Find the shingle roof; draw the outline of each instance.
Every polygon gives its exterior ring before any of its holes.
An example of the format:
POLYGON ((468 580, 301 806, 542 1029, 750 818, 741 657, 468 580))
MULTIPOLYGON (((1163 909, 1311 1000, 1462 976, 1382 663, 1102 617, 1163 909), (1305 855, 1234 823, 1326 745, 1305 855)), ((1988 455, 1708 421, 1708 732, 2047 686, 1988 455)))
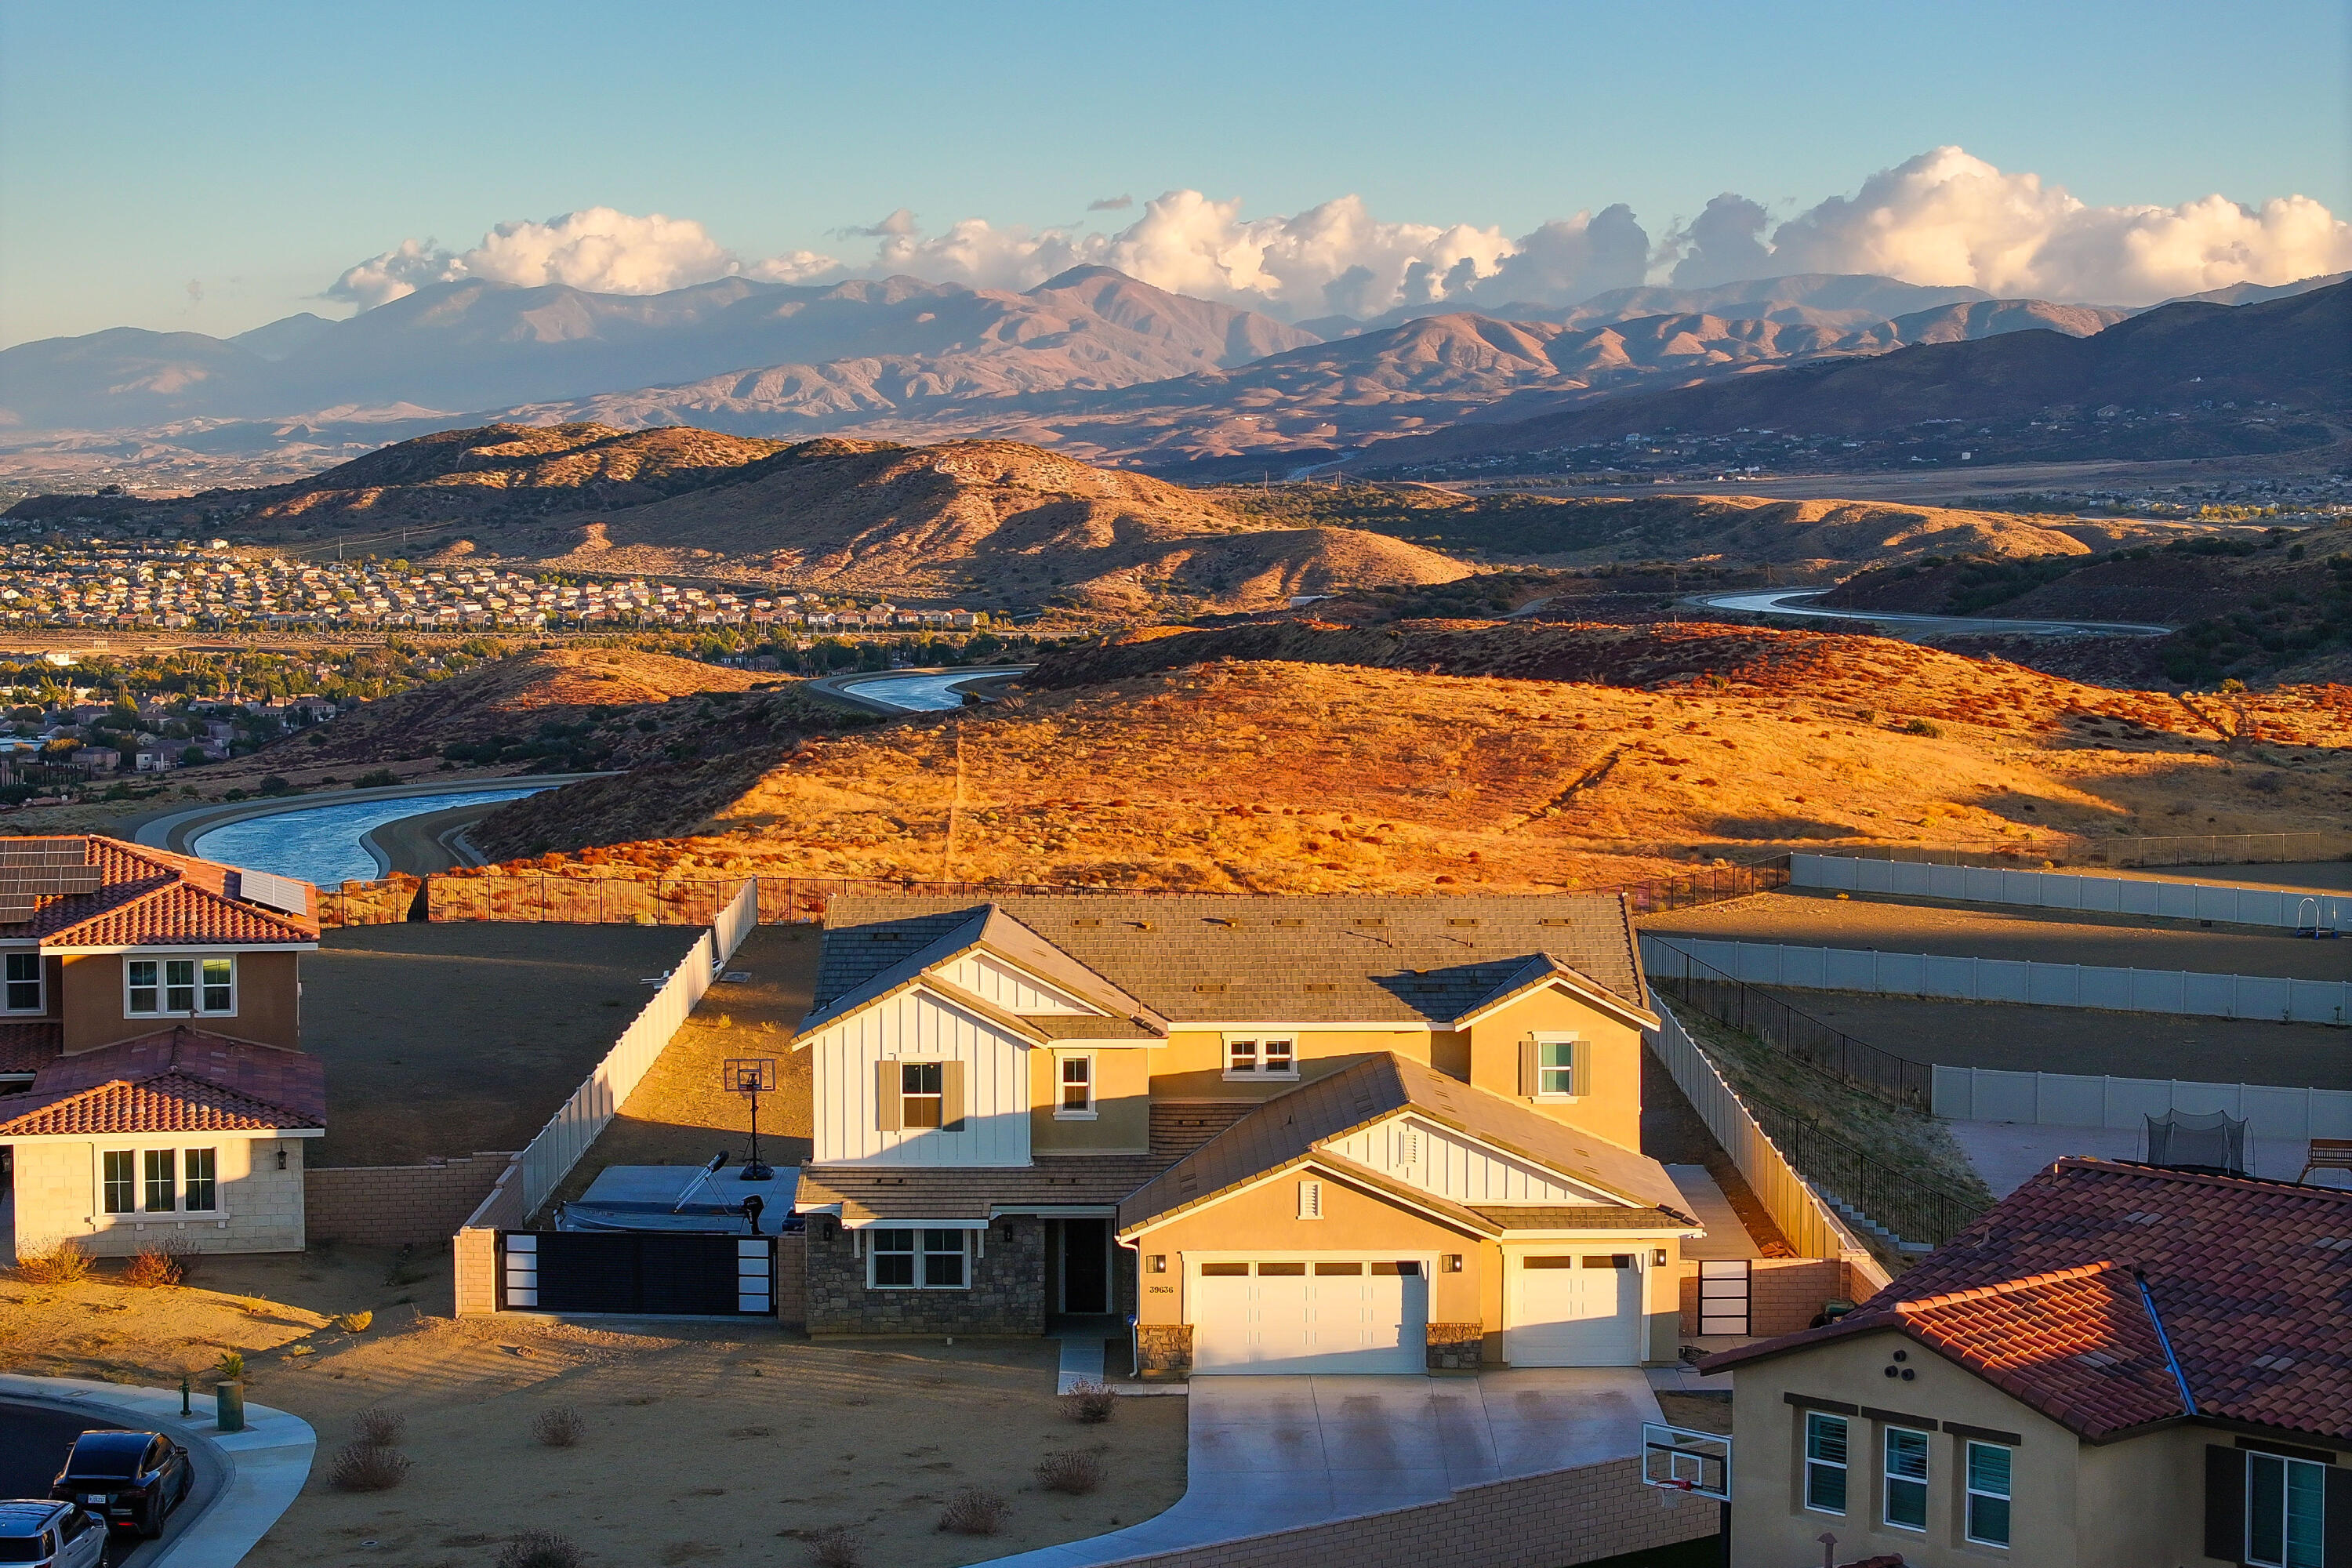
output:
POLYGON ((319 1127, 323 1123, 199 1079, 175 1072, 137 1082, 117 1079, 50 1101, 0 1123, 0 1139, 52 1136, 243 1131, 319 1127))
POLYGON ((0 926, 0 934, 37 937, 44 948, 104 947, 190 943, 255 945, 308 944, 318 941, 319 928, 311 913, 296 914, 241 899, 241 877, 236 868, 93 835, 29 841, 59 848, 79 845, 88 865, 99 872, 96 890, 35 899, 29 919, 0 926))
POLYGON ((68 1135, 77 1132, 220 1131, 256 1127, 323 1128, 325 1112, 324 1068, 320 1058, 297 1051, 238 1041, 182 1026, 87 1052, 55 1058, 39 1068, 30 1089, 0 1103, 12 1119, 0 1126, 0 1136, 68 1135), (235 1123, 204 1121, 203 1117, 232 1115, 245 1119, 235 1123))
POLYGON ((1727 1352, 1706 1364, 1726 1369, 1855 1333, 1895 1330, 1929 1345, 2082 1436, 2097 1441, 2158 1420, 2188 1415, 2342 1441, 2352 1436, 2352 1192, 2094 1160, 2059 1160, 1838 1323, 1727 1352), (2159 1323, 2195 1405, 2189 1411, 2162 1359, 2159 1323))
MULTIPOLYGON (((1041 1017, 1026 1021, 1024 1030, 1048 1037, 1108 1038, 1164 1037, 1166 1022, 1140 1001, 1058 948, 993 904, 967 910, 953 925, 915 946, 888 926, 836 933, 828 929, 820 967, 828 962, 845 973, 861 946, 884 945, 895 961, 865 975, 857 984, 815 1005, 799 1026, 803 1040, 830 1022, 912 984, 927 972, 976 950, 985 950, 1100 1010, 1100 1017, 1041 1017)), ((914 929, 929 936, 936 922, 925 921, 914 929)))
MULTIPOLYGON (((1129 1230, 1197 1205, 1305 1158, 1336 1161, 1326 1146, 1356 1130, 1407 1110, 1643 1208, 1667 1210, 1680 1217, 1685 1201, 1661 1165, 1645 1156, 1395 1055, 1380 1052, 1266 1101, 1129 1198, 1120 1207, 1120 1229, 1129 1230)), ((1496 1227, 1479 1211, 1462 1206, 1462 1215, 1483 1230, 1496 1227)), ((1431 1194, 1415 1193, 1416 1201, 1444 1202, 1431 1194)))
POLYGON ((1624 903, 1615 896, 1411 897, 1210 897, 1179 894, 1005 896, 990 906, 943 898, 847 895, 832 900, 814 1002, 817 1014, 887 973, 993 908, 1166 1018, 1218 1021, 1447 1024, 1531 978, 1530 963, 1547 957, 1634 1012, 1646 1014, 1645 992, 1624 903))

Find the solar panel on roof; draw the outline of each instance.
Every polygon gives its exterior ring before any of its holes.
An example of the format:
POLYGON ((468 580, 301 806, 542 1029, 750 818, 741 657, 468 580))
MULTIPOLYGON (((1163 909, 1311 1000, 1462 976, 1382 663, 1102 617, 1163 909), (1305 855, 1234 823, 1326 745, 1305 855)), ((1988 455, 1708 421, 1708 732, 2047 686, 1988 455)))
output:
POLYGON ((236 897, 298 915, 306 915, 310 908, 310 884, 294 879, 261 871, 239 869, 236 897))

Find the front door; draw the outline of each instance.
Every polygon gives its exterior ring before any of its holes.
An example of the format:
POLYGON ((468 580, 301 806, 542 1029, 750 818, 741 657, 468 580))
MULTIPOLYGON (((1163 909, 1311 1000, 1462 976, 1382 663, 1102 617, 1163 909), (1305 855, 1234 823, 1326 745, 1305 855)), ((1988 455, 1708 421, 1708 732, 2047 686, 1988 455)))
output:
POLYGON ((1072 1315, 1109 1313, 1109 1220, 1102 1218, 1068 1218, 1061 1222, 1063 1242, 1061 1262, 1062 1311, 1072 1315))

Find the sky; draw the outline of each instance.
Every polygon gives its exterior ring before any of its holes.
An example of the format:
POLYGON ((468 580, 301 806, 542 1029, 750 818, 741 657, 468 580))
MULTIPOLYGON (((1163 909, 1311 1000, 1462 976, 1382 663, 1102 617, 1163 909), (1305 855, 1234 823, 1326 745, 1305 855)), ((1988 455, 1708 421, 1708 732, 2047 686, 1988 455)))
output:
POLYGON ((1120 265, 1152 281, 1300 319, 1428 300, 1563 300, 1631 279, 1692 284, 1795 270, 1866 270, 2015 293, 2134 303, 2246 278, 2269 282, 2352 265, 2352 8, 2336 0, 2273 0, 2225 9, 2159 0, 1601 5, 1483 3, 898 4, 890 7, 405 3, 398 7, 0 2, 0 344, 125 325, 226 335, 303 310, 335 317, 451 275, 645 292, 734 270, 790 282, 895 270, 989 286, 1025 286, 1076 260, 1120 265))

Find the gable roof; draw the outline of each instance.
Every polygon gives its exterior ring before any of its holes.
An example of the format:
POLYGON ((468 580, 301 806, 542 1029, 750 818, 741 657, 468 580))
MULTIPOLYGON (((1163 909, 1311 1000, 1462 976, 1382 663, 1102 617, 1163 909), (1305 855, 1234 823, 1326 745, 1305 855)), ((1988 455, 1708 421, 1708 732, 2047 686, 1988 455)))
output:
POLYGON ((1671 1223, 1696 1224, 1684 1211, 1685 1201, 1662 1166, 1647 1157, 1395 1055, 1381 1052, 1265 1101, 1121 1203, 1118 1225, 1123 1234, 1198 1206, 1309 1158, 1413 1201, 1455 1212, 1465 1226, 1490 1232, 1507 1227, 1478 1209, 1406 1185, 1339 1155, 1328 1147, 1351 1132, 1406 1110, 1622 1200, 1629 1209, 1658 1211, 1671 1223))
POLYGON ((178 1073, 169 1073, 137 1082, 118 1079, 47 1103, 0 1123, 0 1139, 38 1137, 273 1131, 320 1128, 323 1123, 203 1079, 178 1073))
POLYGON ((1705 1363, 1709 1371, 1734 1368, 1860 1333, 1894 1329, 1925 1343, 2088 1440, 2104 1441, 2159 1421, 2192 1416, 2341 1441, 2352 1437, 2352 1192, 2088 1159, 2063 1159, 2039 1173, 1968 1228, 1837 1323, 1726 1352, 1705 1363), (2179 1374, 2162 1354, 2168 1342, 2179 1374))
POLYGON ((43 866, 83 874, 65 879, 88 889, 32 896, 25 918, 0 925, 0 937, 37 938, 44 950, 184 945, 290 946, 313 944, 320 939, 313 896, 304 883, 306 910, 299 914, 244 898, 239 868, 95 835, 8 841, 26 853, 43 856, 43 866))
POLYGON ((30 1090, 0 1101, 10 1119, 0 1122, 0 1138, 158 1131, 324 1128, 324 1065, 319 1058, 293 1050, 240 1041, 182 1026, 90 1051, 54 1058, 39 1068, 30 1090))
MULTIPOLYGON (((936 963, 952 952, 972 921, 1002 915, 1046 954, 1055 952, 1157 1019, 1283 1023, 1358 1023, 1447 1026, 1542 984, 1567 981, 1621 1015, 1654 1025, 1624 901, 1616 896, 1308 897, 1138 895, 1006 895, 990 904, 916 896, 840 896, 830 902, 811 1025, 832 1021, 906 979, 911 961, 936 963)), ((1029 958, 1003 955, 1062 984, 1034 948, 1029 958)))
POLYGON ((887 926, 835 931, 828 921, 814 1006, 800 1026, 802 1041, 831 1023, 919 984, 927 984, 1037 1040, 1054 1037, 1114 1038, 1165 1036, 1167 1020, 1105 977, 1052 944, 995 904, 964 910, 949 924, 934 919, 917 922, 903 935, 887 926), (1100 1016, 1016 1019, 990 1002, 929 973, 973 952, 985 952, 1097 1009, 1100 1016), (861 967, 871 953, 859 952, 878 943, 886 947, 891 960, 837 995, 825 991, 827 967, 839 978, 861 967))

